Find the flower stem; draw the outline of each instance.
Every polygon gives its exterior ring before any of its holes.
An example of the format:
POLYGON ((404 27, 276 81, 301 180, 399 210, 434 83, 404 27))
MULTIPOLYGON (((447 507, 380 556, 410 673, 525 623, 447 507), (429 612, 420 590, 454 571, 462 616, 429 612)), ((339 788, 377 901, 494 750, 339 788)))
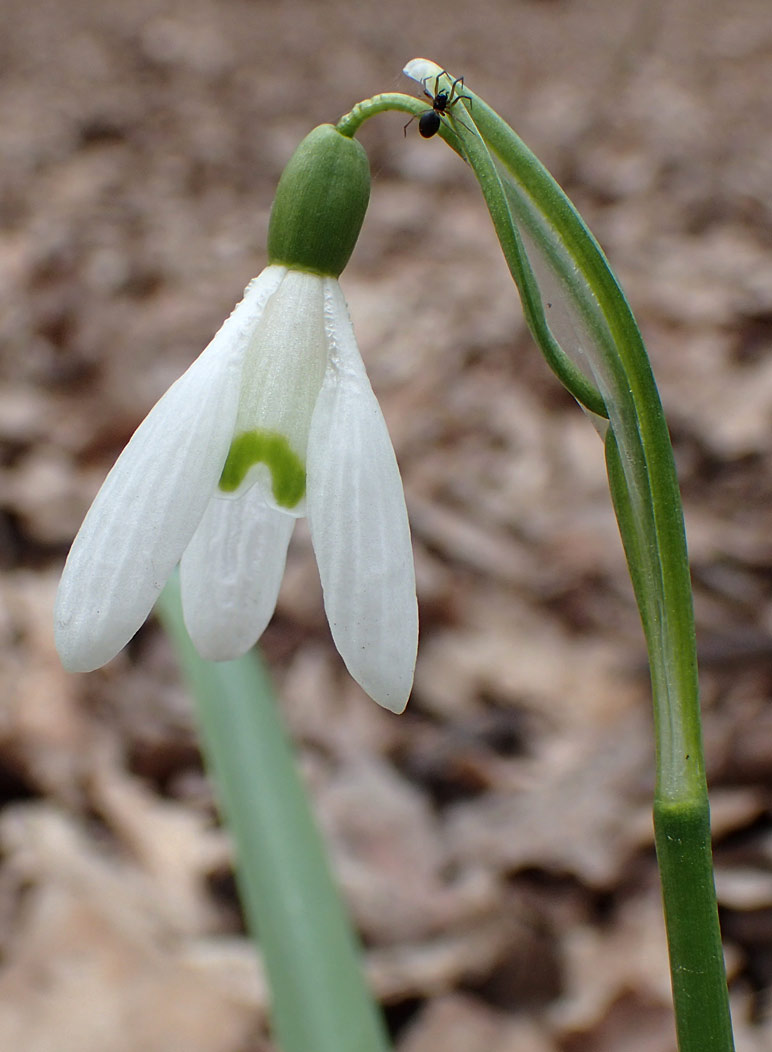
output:
POLYGON ((645 348, 629 306, 598 245, 560 187, 509 126, 467 86, 449 114, 460 149, 477 176, 533 334, 550 366, 583 406, 607 418, 606 455, 610 489, 647 642, 651 671, 656 737, 657 781, 654 806, 655 834, 665 908, 679 1052, 731 1052, 733 1041, 711 860, 709 812, 701 736, 692 599, 680 496, 667 426, 645 348), (566 330, 559 344, 544 316, 546 306, 560 306, 566 330))
POLYGON ((663 892, 679 1048, 683 1052, 726 1052, 734 1048, 731 1021, 727 1003, 727 992, 713 875, 709 814, 707 794, 692 799, 669 802, 657 796, 654 807, 655 838, 663 892))
POLYGON ((427 102, 401 93, 381 93, 358 103, 338 121, 336 128, 340 133, 348 137, 353 137, 366 120, 386 111, 394 110, 418 116, 427 110, 427 102))
MULTIPOLYGON (((638 548, 642 541, 629 495, 615 435, 610 429, 605 443, 610 488, 650 652, 657 739, 657 782, 654 804, 655 841, 661 881, 670 959, 677 1034, 680 1052, 729 1052, 734 1048, 713 874, 708 797, 704 771, 696 684, 683 695, 673 685, 673 677, 659 671, 660 662, 656 658, 657 640, 665 628, 649 615, 650 607, 645 553, 638 548)), ((693 659, 693 648, 687 648, 680 657, 687 666, 693 659)))

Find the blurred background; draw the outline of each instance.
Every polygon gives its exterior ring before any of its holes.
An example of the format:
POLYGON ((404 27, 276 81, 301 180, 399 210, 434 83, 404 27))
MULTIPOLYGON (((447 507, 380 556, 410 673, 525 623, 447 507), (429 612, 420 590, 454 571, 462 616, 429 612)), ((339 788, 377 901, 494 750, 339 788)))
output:
MULTIPOLYGON (((0 0, 0 1045, 35 1052, 269 1052, 265 984, 243 932, 227 845, 200 762, 191 711, 168 644, 153 621, 104 671, 76 678, 62 672, 52 645, 51 607, 61 565, 86 508, 115 457, 158 396, 197 355, 262 266, 269 208, 278 176, 301 136, 379 90, 416 90, 399 72, 417 54, 449 67, 511 122, 574 198, 618 272, 644 332, 670 422, 684 494, 695 585, 719 892, 740 1052, 772 1048, 772 709, 772 12, 768 0, 446 0, 440 5, 241 0, 0 0)), ((363 354, 389 424, 405 481, 416 552, 422 632, 414 697, 400 719, 376 708, 348 677, 331 643, 307 531, 297 531, 276 615, 263 643, 398 1052, 673 1052, 675 1046, 650 815, 653 775, 650 705, 642 638, 606 489, 601 442, 533 348, 476 186, 451 151, 391 113, 362 128, 373 171, 372 205, 344 283, 363 354)))

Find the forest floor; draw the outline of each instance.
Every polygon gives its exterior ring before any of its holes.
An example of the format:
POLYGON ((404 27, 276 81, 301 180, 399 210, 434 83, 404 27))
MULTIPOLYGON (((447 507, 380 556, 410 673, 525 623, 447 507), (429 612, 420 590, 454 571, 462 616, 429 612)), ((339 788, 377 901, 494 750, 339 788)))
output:
MULTIPOLYGON (((573 197, 615 266, 645 335, 671 428, 685 503, 695 590, 718 886, 739 1052, 772 1048, 772 240, 772 13, 768 0, 585 0, 450 0, 418 13, 414 4, 176 0, 3 0, 0 66, 0 1046, 34 1052, 268 1052, 266 991, 238 912, 229 854, 198 752, 192 711, 167 640, 153 620, 109 667, 84 677, 66 675, 53 649, 51 608, 66 549, 109 466, 156 398, 204 346, 263 263, 268 213, 278 175, 303 134, 380 90, 415 90, 399 71, 416 54, 443 62, 507 117, 573 197)), ((297 530, 276 615, 262 642, 398 1052, 673 1052, 675 1044, 651 818, 654 750, 643 641, 607 492, 601 442, 534 349, 475 184, 453 153, 391 114, 362 129, 373 172, 372 206, 343 284, 371 380, 384 409, 405 481, 417 562, 422 635, 413 697, 402 718, 377 709, 350 680, 330 640, 307 530, 297 530)))

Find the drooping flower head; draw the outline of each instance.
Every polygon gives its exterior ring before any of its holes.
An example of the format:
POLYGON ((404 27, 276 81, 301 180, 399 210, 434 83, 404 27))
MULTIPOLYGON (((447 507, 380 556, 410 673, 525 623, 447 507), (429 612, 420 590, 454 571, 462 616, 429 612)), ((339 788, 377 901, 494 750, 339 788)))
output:
POLYGON ((330 125, 321 125, 300 144, 281 178, 268 227, 268 266, 247 288, 243 299, 202 354, 158 402, 134 434, 97 495, 72 546, 60 584, 55 611, 56 645, 67 669, 87 672, 107 662, 129 641, 147 617, 170 573, 180 562, 183 611, 192 640, 203 657, 217 661, 239 656, 255 643, 273 615, 295 518, 307 514, 324 593, 325 609, 335 643, 353 677, 380 705, 401 712, 411 690, 417 643, 417 613, 411 541, 400 476, 383 417, 368 381, 337 278, 351 257, 369 199, 369 166, 362 146, 330 125))

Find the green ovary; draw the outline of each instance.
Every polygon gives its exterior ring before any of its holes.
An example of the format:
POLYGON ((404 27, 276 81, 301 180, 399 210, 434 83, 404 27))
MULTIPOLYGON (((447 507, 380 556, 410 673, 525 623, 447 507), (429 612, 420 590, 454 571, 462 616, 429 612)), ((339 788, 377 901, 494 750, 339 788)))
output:
POLYGON ((239 434, 233 440, 219 482, 219 487, 223 492, 234 493, 243 481, 252 465, 263 462, 269 469, 272 477, 272 494, 278 506, 290 509, 296 507, 305 494, 306 476, 304 464, 290 446, 286 438, 280 433, 257 429, 239 434))

